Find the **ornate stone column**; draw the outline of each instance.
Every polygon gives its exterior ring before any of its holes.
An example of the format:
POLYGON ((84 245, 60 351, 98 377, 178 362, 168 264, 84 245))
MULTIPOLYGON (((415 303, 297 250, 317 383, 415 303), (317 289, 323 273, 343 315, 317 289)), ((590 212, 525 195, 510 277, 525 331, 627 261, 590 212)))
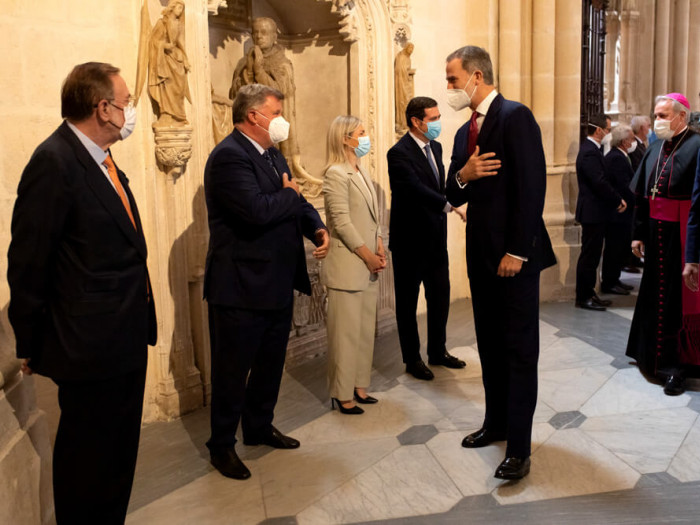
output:
POLYGON ((636 9, 636 1, 623 2, 623 10, 620 15, 620 25, 621 29, 620 36, 621 41, 620 48, 620 79, 619 83, 620 93, 618 108, 620 121, 627 121, 638 113, 639 109, 638 95, 636 90, 639 65, 637 51, 635 44, 638 40, 639 13, 636 9))
POLYGON ((606 109, 606 113, 617 113, 618 109, 619 96, 618 87, 616 80, 617 66, 617 44, 620 37, 620 18, 618 12, 614 10, 610 10, 606 12, 606 44, 604 90, 604 106, 606 109))

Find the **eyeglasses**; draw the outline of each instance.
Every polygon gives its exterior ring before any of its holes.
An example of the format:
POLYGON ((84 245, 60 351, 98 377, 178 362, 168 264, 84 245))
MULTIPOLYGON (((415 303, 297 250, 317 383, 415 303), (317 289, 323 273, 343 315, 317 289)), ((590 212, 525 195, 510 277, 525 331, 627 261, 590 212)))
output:
POLYGON ((134 106, 134 99, 131 95, 127 100, 127 104, 125 106, 121 107, 115 104, 114 104, 112 100, 108 100, 108 103, 114 107, 118 109, 123 111, 127 108, 133 108, 134 106))

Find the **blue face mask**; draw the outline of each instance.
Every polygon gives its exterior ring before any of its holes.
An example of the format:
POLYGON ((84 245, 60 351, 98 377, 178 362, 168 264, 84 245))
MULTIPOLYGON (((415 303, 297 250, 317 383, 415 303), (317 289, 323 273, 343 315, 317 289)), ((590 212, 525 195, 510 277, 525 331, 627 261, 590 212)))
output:
POLYGON ((353 149, 357 157, 359 158, 367 154, 370 150, 370 138, 367 136, 358 137, 358 146, 353 149))
POLYGON ((434 140, 440 135, 441 131, 441 123, 438 119, 438 121, 427 122, 426 124, 428 129, 424 134, 425 138, 429 140, 434 140))

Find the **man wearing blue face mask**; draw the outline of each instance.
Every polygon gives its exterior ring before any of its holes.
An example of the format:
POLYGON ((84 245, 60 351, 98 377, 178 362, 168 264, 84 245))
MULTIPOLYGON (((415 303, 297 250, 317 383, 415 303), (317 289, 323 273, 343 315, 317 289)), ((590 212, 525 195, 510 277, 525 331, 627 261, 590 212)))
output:
POLYGON ((390 248, 393 260, 397 323, 403 360, 407 372, 419 379, 428 380, 433 379, 433 373, 420 358, 420 344, 416 319, 417 302, 421 282, 424 286, 427 306, 428 328, 427 354, 430 365, 440 365, 450 368, 463 368, 466 363, 446 352, 446 324, 449 310, 450 290, 447 245, 447 214, 454 210, 465 220, 464 212, 453 207, 445 197, 445 179, 441 144, 435 140, 441 131, 440 114, 436 101, 427 97, 416 97, 409 101, 406 110, 406 121, 410 129, 387 153, 389 175, 392 194, 390 224, 390 248))

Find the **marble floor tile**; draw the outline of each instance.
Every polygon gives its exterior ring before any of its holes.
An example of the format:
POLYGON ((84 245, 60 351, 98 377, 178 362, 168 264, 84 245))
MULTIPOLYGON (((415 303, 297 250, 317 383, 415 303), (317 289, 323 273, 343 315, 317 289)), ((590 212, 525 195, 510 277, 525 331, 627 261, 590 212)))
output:
MULTIPOLYGON (((498 442, 486 447, 474 449, 468 449, 460 446, 465 434, 461 432, 445 432, 436 436, 427 443, 428 448, 464 496, 469 496, 489 493, 502 484, 502 481, 493 477, 496 468, 505 457, 506 442, 498 442)), ((541 446, 556 431, 547 423, 534 425, 533 429, 532 446, 533 452, 541 446)))
POLYGON ((259 473, 254 462, 246 462, 253 476, 245 481, 233 480, 222 476, 216 471, 210 473, 129 514, 126 521, 126 525, 229 525, 233 523, 240 525, 254 525, 265 519, 265 507, 259 473))
POLYGON ((584 432, 642 474, 666 471, 698 416, 697 413, 687 408, 682 407, 673 409, 664 409, 588 418, 580 427, 584 432))
POLYGON ((413 445, 399 448, 376 464, 336 490, 327 495, 297 515, 299 525, 337 524, 429 514, 447 511, 463 498, 461 493, 425 445, 413 445))
POLYGON ((561 338, 558 336, 559 328, 544 321, 540 321, 539 325, 540 335, 540 350, 547 348, 558 341, 561 338))
POLYGON ((634 312, 634 308, 624 307, 625 308, 619 307, 614 307, 612 308, 608 308, 607 311, 613 313, 622 317, 630 321, 632 320, 634 312))
POLYGON ((547 423, 557 412, 552 408, 544 401, 540 399, 537 403, 533 419, 533 423, 547 423))
POLYGON ((395 437, 378 439, 340 443, 317 444, 309 446, 304 444, 297 450, 276 450, 257 461, 257 470, 262 487, 267 518, 295 515, 305 508, 350 480, 401 446, 395 437))
POLYGON ((378 395, 379 403, 372 405, 363 405, 365 413, 361 415, 346 415, 334 410, 295 430, 292 435, 307 445, 345 442, 397 436, 411 426, 422 424, 432 424, 444 417, 433 404, 402 384, 395 387, 378 395))
POLYGON ((632 412, 681 407, 688 404, 690 397, 686 394, 678 396, 666 396, 661 387, 648 382, 636 368, 618 370, 579 410, 588 417, 622 414, 632 412))
POLYGON ((505 482, 494 491, 494 497, 502 504, 521 503, 579 495, 606 492, 633 488, 641 475, 579 429, 567 429, 554 432, 544 444, 535 450, 532 456, 532 467, 529 475, 518 482, 505 482))
POLYGON ((541 371, 604 366, 609 364, 613 358, 609 355, 599 350, 593 346, 579 339, 571 337, 564 337, 559 339, 555 343, 541 350, 538 369, 541 371))
POLYGON ((687 482, 700 480, 700 417, 695 422, 667 471, 670 474, 680 481, 687 482))
POLYGON ((559 370, 548 370, 539 372, 539 386, 538 391, 539 399, 545 402, 557 412, 576 411, 616 372, 616 368, 606 365, 592 368, 578 368, 559 370))

